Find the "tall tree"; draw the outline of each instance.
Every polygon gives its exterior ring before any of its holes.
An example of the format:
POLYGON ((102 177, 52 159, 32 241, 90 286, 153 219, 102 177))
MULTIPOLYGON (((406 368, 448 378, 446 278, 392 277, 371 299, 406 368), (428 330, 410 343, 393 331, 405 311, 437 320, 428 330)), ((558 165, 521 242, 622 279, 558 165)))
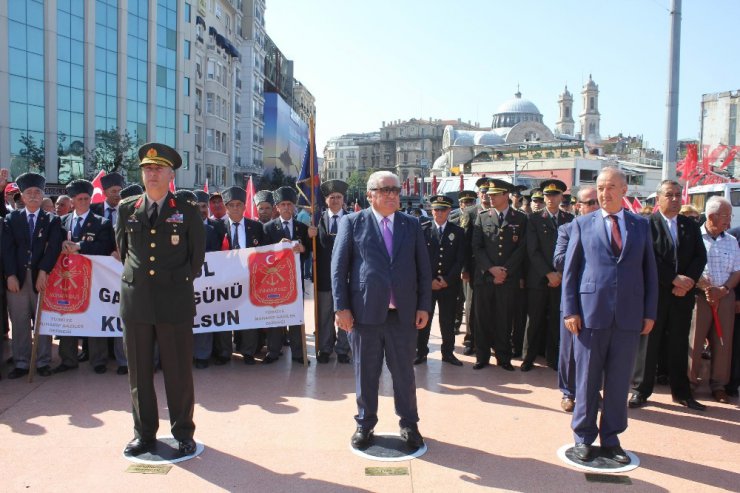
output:
POLYGON ((24 147, 19 151, 19 155, 26 161, 26 167, 28 171, 43 173, 45 172, 45 144, 43 139, 37 144, 33 136, 27 134, 20 137, 19 140, 24 147))
POLYGON ((136 176, 138 169, 138 158, 136 154, 137 146, 136 141, 126 129, 121 130, 115 126, 109 130, 96 130, 95 147, 92 149, 88 149, 86 153, 87 158, 92 164, 90 176, 94 176, 99 170, 103 170, 108 173, 113 172, 118 172, 124 175, 136 176))

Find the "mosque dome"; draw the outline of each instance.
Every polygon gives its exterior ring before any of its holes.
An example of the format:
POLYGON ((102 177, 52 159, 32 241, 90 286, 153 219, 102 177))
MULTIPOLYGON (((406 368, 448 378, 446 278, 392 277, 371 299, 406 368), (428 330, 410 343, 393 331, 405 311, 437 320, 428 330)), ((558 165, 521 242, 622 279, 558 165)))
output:
POLYGON ((519 123, 527 121, 543 122, 543 117, 535 104, 528 100, 521 97, 521 92, 516 92, 513 98, 500 105, 493 117, 492 128, 510 128, 519 123))

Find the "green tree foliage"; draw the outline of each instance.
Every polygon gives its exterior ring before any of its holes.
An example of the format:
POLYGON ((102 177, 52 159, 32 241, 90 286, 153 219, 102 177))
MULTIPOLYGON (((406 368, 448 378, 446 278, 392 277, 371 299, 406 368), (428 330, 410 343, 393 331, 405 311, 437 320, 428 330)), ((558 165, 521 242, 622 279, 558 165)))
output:
POLYGON ((86 152, 87 158, 92 164, 91 177, 96 175, 99 170, 103 170, 107 173, 116 172, 123 174, 128 179, 136 179, 138 175, 138 167, 139 161, 136 152, 138 147, 136 141, 127 130, 114 127, 109 130, 96 130, 95 147, 86 152))
POLYGON ((32 135, 27 134, 20 137, 19 140, 24 147, 19 152, 19 154, 24 161, 25 159, 25 168, 26 170, 43 174, 45 171, 45 146, 44 139, 37 143, 32 135))

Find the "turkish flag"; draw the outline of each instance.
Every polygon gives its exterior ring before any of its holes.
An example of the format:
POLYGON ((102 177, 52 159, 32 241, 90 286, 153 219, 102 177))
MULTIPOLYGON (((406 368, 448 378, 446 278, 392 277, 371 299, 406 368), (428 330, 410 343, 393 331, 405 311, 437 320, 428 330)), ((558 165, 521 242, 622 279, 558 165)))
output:
POLYGON ((209 193, 208 179, 206 179, 203 189, 204 192, 209 193))
POLYGON ((106 175, 106 171, 101 170, 95 177, 92 181, 94 188, 93 194, 91 198, 91 204, 102 203, 105 201, 105 196, 103 192, 103 187, 101 181, 102 177, 106 175))
POLYGON ((640 202, 637 197, 634 197, 633 200, 632 204, 633 210, 634 212, 638 213, 642 210, 643 206, 640 202))
POLYGON ((357 212, 361 211, 362 210, 361 207, 358 202, 355 202, 354 211, 357 212))
POLYGON ((629 201, 625 195, 622 200, 623 209, 624 208, 634 213, 639 213, 639 211, 635 211, 632 204, 629 201))
POLYGON ((254 203, 255 189, 252 176, 250 176, 247 182, 246 187, 246 201, 243 216, 248 219, 257 220, 258 216, 255 204, 254 203))
POLYGON ((169 191, 174 194, 176 192, 175 181, 174 177, 173 177, 169 184, 169 191))
POLYGON ((436 195, 437 193, 438 184, 436 175, 433 175, 432 180, 431 189, 432 195, 436 195))

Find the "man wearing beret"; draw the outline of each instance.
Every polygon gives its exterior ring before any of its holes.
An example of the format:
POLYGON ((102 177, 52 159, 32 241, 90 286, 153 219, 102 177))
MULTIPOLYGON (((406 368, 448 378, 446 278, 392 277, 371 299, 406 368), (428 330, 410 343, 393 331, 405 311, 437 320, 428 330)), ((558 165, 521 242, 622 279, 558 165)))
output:
POLYGON ((559 226, 570 223, 574 216, 559 209, 567 185, 558 179, 549 179, 541 183, 546 210, 529 215, 527 226, 527 249, 529 262, 527 272, 529 323, 526 333, 526 350, 520 370, 525 372, 534 369, 534 361, 544 345, 547 365, 554 370, 558 368, 561 288, 562 274, 554 265, 554 255, 559 226))
POLYGON ((479 214, 474 227, 472 244, 475 260, 475 290, 474 294, 476 310, 476 362, 473 369, 478 370, 488 366, 493 345, 498 365, 509 372, 515 370, 511 364, 512 350, 511 330, 512 326, 512 303, 522 277, 523 264, 526 254, 526 234, 527 216, 509 206, 509 193, 512 184, 499 179, 491 179, 487 193, 491 199, 492 208, 479 214))
MULTIPOLYGON (((296 241, 294 251, 300 254, 301 266, 310 253, 311 243, 310 239, 317 235, 317 228, 313 226, 308 226, 294 219, 295 206, 297 199, 297 193, 293 188, 285 186, 279 188, 273 192, 274 201, 279 212, 279 217, 270 221, 263 226, 265 237, 265 244, 296 241)), ((262 362, 266 364, 272 363, 278 359, 282 345, 282 330, 278 328, 269 329, 267 338, 268 352, 262 362)), ((300 325, 288 326, 291 349, 292 360, 303 365, 303 344, 300 325)), ((300 278, 303 279, 303 271, 300 278)))
POLYGON ((317 278, 316 292, 317 296, 315 301, 318 305, 318 351, 317 362, 322 363, 328 363, 332 353, 336 351, 338 363, 350 363, 349 349, 349 341, 345 330, 336 330, 334 322, 333 299, 331 289, 331 257, 339 222, 345 213, 343 208, 348 184, 341 180, 330 180, 321 184, 321 191, 327 205, 327 209, 321 216, 318 227, 318 234, 316 258, 317 278))
POLYGON ((427 246, 432 278, 432 302, 430 316, 424 328, 418 332, 416 356, 414 364, 420 364, 426 362, 429 349, 428 344, 435 305, 439 304, 439 325, 442 338, 442 361, 457 366, 463 365, 454 355, 454 324, 456 303, 459 291, 460 279, 465 256, 465 246, 464 229, 448 221, 452 199, 443 195, 431 196, 433 221, 428 221, 422 225, 427 246))
MULTIPOLYGON (((73 211, 61 218, 66 237, 62 245, 62 252, 68 254, 100 255, 108 256, 116 249, 113 227, 110 220, 92 212, 90 202, 94 189, 93 183, 81 179, 71 181, 66 187, 67 194, 71 197, 73 205, 73 211)), ((78 368, 78 336, 64 336, 59 338, 59 354, 62 362, 54 369, 54 373, 59 373, 78 368)), ((88 342, 89 360, 96 374, 103 374, 107 371, 108 347, 106 337, 89 337, 88 342)))
MULTIPOLYGON (((238 187, 230 187, 222 192, 222 198, 227 210, 227 215, 224 220, 227 232, 224 245, 231 250, 257 247, 265 244, 262 223, 244 217, 247 197, 246 189, 238 187)), ((254 356, 257 350, 259 338, 259 329, 240 330, 237 351, 242 354, 244 363, 248 365, 255 365, 254 356)), ((214 347, 216 364, 220 364, 231 359, 232 345, 230 332, 216 332, 214 336, 214 347)))
POLYGON ((182 162, 180 155, 171 147, 157 143, 148 143, 138 150, 146 194, 121 201, 116 229, 116 240, 123 264, 120 315, 124 325, 124 335, 129 363, 129 382, 131 391, 135 438, 125 447, 124 454, 136 456, 152 450, 155 445, 158 426, 158 408, 153 379, 154 369, 154 344, 158 343, 173 436, 179 443, 179 454, 191 456, 195 451, 193 412, 194 396, 192 373, 193 343, 192 327, 195 310, 193 280, 201 271, 205 254, 205 230, 196 204, 169 194, 169 184, 182 162))
MULTIPOLYGON (((24 208, 14 210, 5 217, 3 226, 2 247, 2 257, 7 285, 7 301, 12 327, 12 351, 15 367, 8 376, 11 380, 28 374, 29 370, 32 346, 31 331, 39 293, 45 291, 48 275, 53 269, 61 250, 63 235, 61 222, 58 216, 43 211, 40 207, 44 196, 45 178, 38 173, 23 173, 16 181, 25 204, 24 208)), ((38 336, 38 344, 37 373, 41 376, 49 376, 52 372, 50 367, 52 342, 50 336, 38 336)))

